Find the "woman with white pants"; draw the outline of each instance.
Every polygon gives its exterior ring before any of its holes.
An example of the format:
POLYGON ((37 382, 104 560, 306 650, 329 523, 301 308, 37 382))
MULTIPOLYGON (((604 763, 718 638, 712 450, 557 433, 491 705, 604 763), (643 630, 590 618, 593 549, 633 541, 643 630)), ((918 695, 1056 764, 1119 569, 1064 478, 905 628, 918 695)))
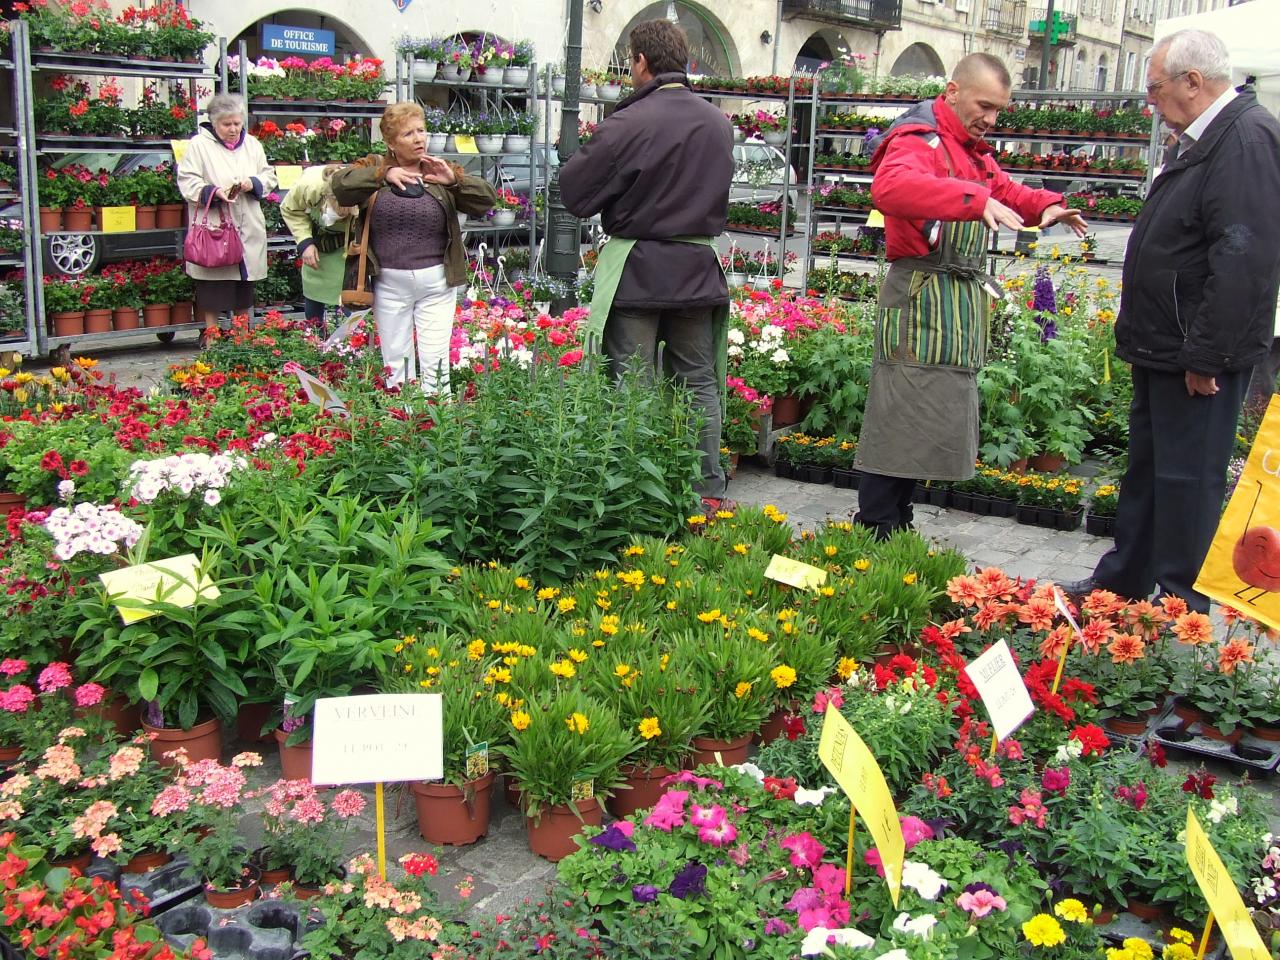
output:
MULTIPOLYGON (((372 155, 333 176, 333 192, 339 204, 360 207, 359 218, 350 231, 353 239, 361 237, 366 219, 371 223, 367 270, 373 277, 373 312, 381 344, 388 388, 400 388, 416 379, 426 394, 449 392, 449 348, 458 288, 466 283, 467 262, 457 213, 480 215, 490 210, 496 198, 495 189, 483 179, 467 175, 460 166, 427 154, 423 109, 414 102, 389 104, 380 120, 380 132, 389 150, 386 156, 372 155)), ((354 287, 353 257, 349 254, 347 288, 354 287)))

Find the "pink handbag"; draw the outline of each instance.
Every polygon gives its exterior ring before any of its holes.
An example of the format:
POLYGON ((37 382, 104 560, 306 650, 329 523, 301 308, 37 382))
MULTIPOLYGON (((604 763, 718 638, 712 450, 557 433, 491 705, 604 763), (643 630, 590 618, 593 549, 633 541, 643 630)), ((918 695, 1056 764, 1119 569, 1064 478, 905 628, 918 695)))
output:
POLYGON ((210 226, 208 216, 213 197, 212 193, 202 212, 201 220, 190 225, 184 241, 184 260, 200 267, 211 268, 235 266, 241 263, 245 254, 242 240, 230 215, 230 204, 226 205, 221 216, 221 222, 215 227, 210 226))

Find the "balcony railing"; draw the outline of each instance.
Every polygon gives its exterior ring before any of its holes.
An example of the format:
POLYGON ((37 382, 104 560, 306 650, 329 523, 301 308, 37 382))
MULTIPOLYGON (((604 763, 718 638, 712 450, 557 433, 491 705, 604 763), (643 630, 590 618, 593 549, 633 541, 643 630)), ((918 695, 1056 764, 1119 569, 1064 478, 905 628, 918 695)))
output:
POLYGON ((1016 38, 1024 35, 1027 27, 1027 6, 1025 0, 987 0, 982 19, 982 28, 1003 37, 1016 38))
POLYGON ((844 24, 859 24, 888 29, 899 29, 901 20, 901 0, 783 0, 784 15, 844 24))

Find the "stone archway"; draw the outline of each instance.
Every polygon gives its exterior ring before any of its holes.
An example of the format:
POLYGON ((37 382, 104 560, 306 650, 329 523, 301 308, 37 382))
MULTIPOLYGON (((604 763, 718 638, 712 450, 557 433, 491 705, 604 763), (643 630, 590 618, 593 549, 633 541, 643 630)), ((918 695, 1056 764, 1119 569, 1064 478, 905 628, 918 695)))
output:
POLYGON ((944 76, 946 72, 941 58, 931 46, 922 42, 916 42, 907 47, 896 59, 890 72, 891 76, 944 76))
POLYGON ((852 47, 844 35, 836 30, 828 28, 816 31, 807 38, 798 51, 795 60, 795 70, 806 72, 815 72, 822 64, 831 62, 850 51, 852 47))
POLYGON ((739 56, 728 29, 715 15, 702 6, 682 0, 659 0, 647 5, 631 18, 620 34, 613 53, 614 62, 629 68, 628 40, 632 28, 641 21, 656 19, 667 19, 677 24, 686 34, 689 40, 690 60, 687 71, 691 74, 714 76, 730 76, 738 74, 739 56))

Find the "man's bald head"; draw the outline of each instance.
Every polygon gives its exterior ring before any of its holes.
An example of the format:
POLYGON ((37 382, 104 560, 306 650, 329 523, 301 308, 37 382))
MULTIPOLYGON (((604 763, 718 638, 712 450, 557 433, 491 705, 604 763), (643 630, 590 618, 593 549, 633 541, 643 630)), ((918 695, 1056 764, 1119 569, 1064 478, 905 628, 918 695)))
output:
POLYGON ((950 106, 967 132, 976 139, 981 140, 995 125, 998 114, 1010 101, 1011 79, 1007 69, 999 59, 983 52, 965 56, 957 65, 944 93, 945 102, 950 106))
POLYGON ((1011 89, 1012 81, 1007 68, 1001 60, 987 53, 973 53, 962 58, 954 68, 951 79, 958 85, 963 87, 990 78, 994 79, 1007 89, 1011 89))

